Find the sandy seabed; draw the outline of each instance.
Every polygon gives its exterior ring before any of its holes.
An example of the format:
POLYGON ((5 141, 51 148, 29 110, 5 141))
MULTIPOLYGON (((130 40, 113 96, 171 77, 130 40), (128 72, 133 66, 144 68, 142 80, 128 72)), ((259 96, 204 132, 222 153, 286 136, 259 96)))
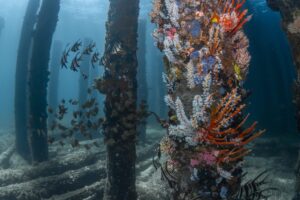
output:
MULTIPOLYGON (((286 143, 283 142, 279 139, 271 139, 261 138, 249 147, 254 151, 245 158, 244 171, 247 172, 246 180, 253 178, 263 171, 267 169, 269 174, 268 183, 270 187, 278 188, 280 190, 274 193, 270 200, 291 200, 294 194, 295 182, 294 168, 295 168, 299 146, 298 141, 286 143)), ((137 162, 137 188, 140 200, 161 200, 166 199, 166 195, 167 191, 161 179, 160 171, 155 170, 152 164, 152 153, 146 152, 144 157, 137 162)), ((49 148, 50 153, 53 157, 71 155, 80 154, 84 149, 73 150, 68 144, 62 147, 57 144, 55 144, 49 148)), ((14 170, 18 169, 27 170, 31 167, 15 153, 14 153, 10 159, 8 169, 0 169, 0 176, 10 170, 14 170)), ((12 145, 14 141, 13 130, 2 130, 0 133, 0 154, 12 145)), ((147 129, 148 139, 146 148, 154 147, 154 144, 158 143, 163 134, 163 130, 152 128, 147 129)), ((146 146, 138 146, 138 152, 143 150, 146 146)), ((105 151, 104 147, 102 147, 100 151, 105 151)), ((90 150, 94 152, 99 150, 90 150)))

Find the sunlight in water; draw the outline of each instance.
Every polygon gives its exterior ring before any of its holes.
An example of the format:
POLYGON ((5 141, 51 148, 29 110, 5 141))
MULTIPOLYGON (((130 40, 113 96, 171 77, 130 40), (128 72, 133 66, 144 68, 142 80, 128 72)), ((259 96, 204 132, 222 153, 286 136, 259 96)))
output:
POLYGON ((89 19, 89 20, 93 19, 95 20, 108 9, 108 0, 84 0, 86 1, 78 0, 63 0, 61 4, 62 9, 61 12, 66 12, 73 15, 76 18, 89 19))

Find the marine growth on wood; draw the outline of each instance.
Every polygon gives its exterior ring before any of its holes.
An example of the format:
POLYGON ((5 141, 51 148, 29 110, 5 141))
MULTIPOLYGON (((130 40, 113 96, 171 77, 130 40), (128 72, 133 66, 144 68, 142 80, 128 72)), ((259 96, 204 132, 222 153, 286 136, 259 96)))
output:
POLYGON ((248 154, 250 150, 246 148, 247 144, 261 135, 265 131, 256 131, 256 122, 245 128, 248 115, 242 114, 245 107, 244 99, 248 94, 242 86, 247 74, 251 57, 248 51, 249 41, 242 29, 244 24, 251 19, 247 9, 243 9, 244 0, 155 0, 151 14, 152 22, 158 26, 153 33, 156 45, 164 54, 166 73, 162 75, 168 91, 165 100, 170 110, 167 128, 167 134, 160 144, 160 150, 166 157, 166 161, 161 166, 163 176, 167 181, 172 191, 173 199, 233 199, 241 187, 243 157, 248 154))

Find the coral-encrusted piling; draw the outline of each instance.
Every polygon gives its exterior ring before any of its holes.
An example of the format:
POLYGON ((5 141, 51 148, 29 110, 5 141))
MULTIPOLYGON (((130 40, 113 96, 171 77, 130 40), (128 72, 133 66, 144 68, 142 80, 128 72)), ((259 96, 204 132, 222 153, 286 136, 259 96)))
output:
MULTIPOLYGON (((293 101, 296 107, 296 111, 295 115, 297 122, 298 133, 300 130, 300 44, 300 11, 299 13, 300 5, 300 1, 288 0, 266 0, 270 8, 276 11, 279 11, 282 17, 282 26, 286 34, 290 44, 296 69, 297 78, 294 82, 294 99, 293 101)), ((296 182, 295 195, 294 200, 300 199, 300 152, 299 154, 296 169, 295 171, 296 175, 296 182)))
POLYGON ((237 195, 241 184, 243 157, 250 151, 244 146, 261 135, 263 131, 255 132, 256 122, 247 129, 244 125, 248 117, 241 114, 244 108, 243 100, 248 94, 241 86, 247 75, 250 58, 248 51, 249 42, 242 29, 243 25, 252 17, 247 15, 247 10, 242 9, 243 3, 239 1, 219 0, 206 1, 172 0, 155 0, 152 14, 152 22, 157 24, 157 28, 153 34, 157 46, 165 55, 164 60, 167 73, 162 75, 168 90, 165 100, 170 110, 169 113, 168 134, 161 142, 160 149, 167 157, 167 161, 161 166, 162 174, 172 189, 172 199, 178 200, 191 199, 202 199, 207 200, 218 199, 230 199, 237 195))
POLYGON ((54 33, 58 19, 58 15, 60 7, 60 0, 44 0, 42 4, 38 19, 35 33, 33 41, 32 54, 30 62, 29 73, 29 136, 28 134, 29 139, 32 157, 32 162, 40 162, 44 161, 48 159, 47 117, 47 94, 48 74, 49 76, 48 68, 48 64, 50 56, 50 49, 52 41, 52 37, 54 33))
POLYGON ((105 67, 104 80, 96 80, 96 87, 106 95, 105 104, 105 109, 106 121, 103 126, 103 131, 107 148, 107 180, 104 198, 106 200, 135 200, 137 197, 135 186, 136 136, 137 136, 137 82, 136 78, 137 72, 137 58, 136 54, 137 50, 139 0, 110 0, 110 5, 108 15, 108 21, 106 24, 106 37, 105 52, 102 61, 105 67))
POLYGON ((300 7, 300 1, 288 0, 267 0, 267 2, 270 8, 276 11, 279 11, 282 17, 282 26, 286 34, 290 44, 291 48, 296 69, 297 78, 294 83, 294 101, 296 108, 296 116, 298 131, 300 131, 300 44, 300 15, 299 11, 300 7))

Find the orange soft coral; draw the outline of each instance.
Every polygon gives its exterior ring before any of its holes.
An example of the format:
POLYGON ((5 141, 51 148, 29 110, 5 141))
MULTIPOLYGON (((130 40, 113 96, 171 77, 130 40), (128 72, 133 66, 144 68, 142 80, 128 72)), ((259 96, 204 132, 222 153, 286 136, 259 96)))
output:
POLYGON ((256 122, 249 127, 244 129, 242 127, 246 122, 249 115, 243 118, 241 115, 241 111, 245 108, 245 104, 241 104, 241 97, 238 93, 236 88, 230 93, 228 93, 212 111, 210 118, 210 123, 207 129, 206 141, 210 144, 216 145, 224 149, 221 154, 219 161, 234 161, 242 157, 249 152, 249 151, 244 148, 244 146, 262 134, 265 131, 263 130, 255 132, 256 122), (242 121, 235 125, 234 123, 238 119, 242 121))
POLYGON ((243 25, 251 19, 251 15, 247 17, 248 9, 242 10, 241 9, 245 2, 245 0, 242 1, 238 0, 237 1, 233 0, 228 0, 224 2, 223 7, 223 11, 220 16, 220 23, 224 29, 224 31, 233 34, 235 33, 243 27, 243 25))
POLYGON ((231 145, 242 146, 248 143, 263 133, 265 131, 260 131, 257 133, 253 133, 256 127, 256 122, 252 124, 249 128, 242 130, 241 128, 245 123, 248 117, 247 115, 240 123, 233 127, 233 123, 237 117, 241 117, 241 111, 245 108, 245 104, 240 104, 241 100, 241 96, 237 94, 237 89, 234 89, 233 91, 225 96, 215 109, 213 109, 211 116, 210 124, 208 128, 209 136, 208 134, 209 142, 213 144, 226 145, 231 145))

